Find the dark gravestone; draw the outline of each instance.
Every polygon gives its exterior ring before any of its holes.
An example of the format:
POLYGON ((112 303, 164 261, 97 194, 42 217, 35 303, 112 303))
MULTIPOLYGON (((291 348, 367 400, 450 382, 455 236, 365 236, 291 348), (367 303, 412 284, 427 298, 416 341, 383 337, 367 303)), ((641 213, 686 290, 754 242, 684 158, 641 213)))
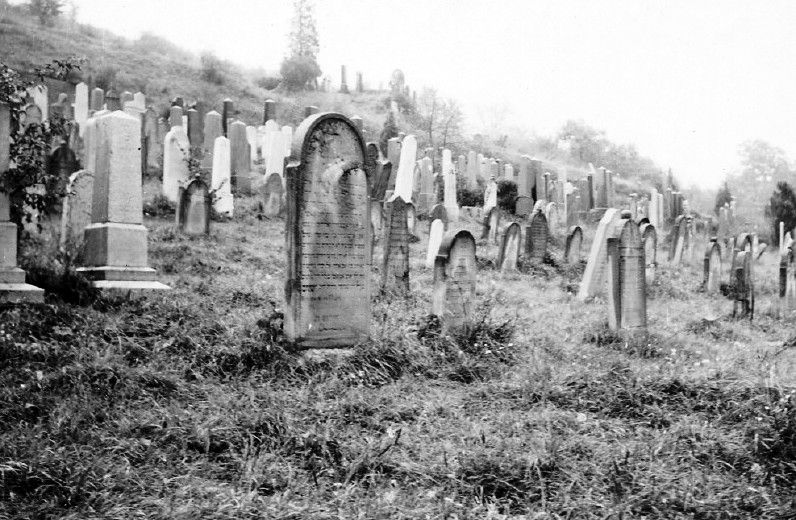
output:
POLYGON ((188 235, 196 235, 209 234, 211 206, 212 206, 212 199, 210 195, 208 186, 197 176, 188 185, 179 189, 178 206, 176 213, 178 227, 180 231, 188 235))
POLYGON ((64 193, 70 177, 75 172, 79 169, 79 164, 75 152, 69 148, 68 143, 64 141, 47 159, 47 171, 50 176, 54 176, 58 178, 57 189, 57 193, 64 193))
POLYGON ((197 110, 192 108, 187 111, 187 118, 188 125, 187 132, 192 154, 196 156, 200 152, 204 142, 203 127, 203 115, 197 110))
POLYGON ((532 215, 531 220, 526 232, 526 256, 529 261, 535 263, 541 263, 546 256, 549 238, 549 230, 547 220, 544 214, 540 212, 537 212, 532 215))
POLYGON ((271 99, 267 99, 264 103, 263 125, 269 120, 276 119, 276 101, 271 99))
POLYGON ((687 222, 684 216, 681 215, 676 218, 672 227, 669 253, 668 260, 676 265, 681 263, 683 251, 685 245, 687 230, 687 222))
POLYGON ((779 270, 779 287, 780 311, 783 316, 788 314, 796 309, 796 269, 794 269, 794 253, 791 247, 786 247, 781 255, 779 270))
POLYGON ((408 291, 409 287, 409 246, 408 209, 410 205, 404 201, 400 196, 390 201, 384 203, 385 214, 383 248, 384 249, 381 278, 381 289, 386 290, 392 288, 408 291))
POLYGON ((481 238, 492 242, 497 243, 498 230, 500 223, 500 213, 498 207, 492 207, 484 217, 483 221, 481 238))
POLYGON ((639 229, 645 254, 646 270, 646 281, 647 285, 650 285, 654 282, 657 268, 657 232, 655 227, 651 224, 646 223, 639 226, 639 229))
POLYGON ((521 229, 519 224, 515 222, 509 225, 504 232, 502 239, 497 262, 497 268, 501 271, 516 271, 521 249, 521 229))
POLYGON ((434 268, 432 313, 440 318, 444 330, 453 331, 467 331, 473 326, 474 316, 477 268, 476 263, 476 247, 475 240, 469 231, 462 230, 455 233, 446 235, 439 249, 434 268))
POLYGON ((281 176, 277 173, 273 173, 268 176, 266 181, 263 186, 263 212, 266 217, 276 217, 280 215, 283 210, 284 190, 281 176))
POLYGON ((304 348, 321 348, 351 346, 368 338, 371 314, 370 267, 371 252, 369 186, 365 170, 365 144, 352 123, 343 115, 332 113, 320 113, 305 119, 296 130, 292 145, 291 161, 287 173, 287 214, 286 218, 287 254, 285 331, 288 338, 304 348))
POLYGON ((230 121, 234 116, 234 103, 231 99, 227 98, 222 103, 222 129, 223 135, 229 137, 228 133, 230 121))
POLYGON ((720 288, 721 268, 721 249, 715 237, 710 240, 705 252, 703 263, 704 287, 706 292, 710 293, 714 293, 718 292, 720 288))
POLYGON ((518 196, 516 202, 515 209, 515 213, 517 216, 524 217, 530 214, 534 206, 534 202, 532 198, 528 196, 518 196))
POLYGON ((368 143, 367 147, 366 162, 366 169, 371 183, 371 199, 375 201, 383 201, 385 197, 392 169, 391 163, 383 157, 377 143, 368 143))
POLYGON ((578 226, 571 226, 568 230, 565 247, 565 260, 567 264, 573 265, 579 263, 581 260, 581 253, 583 238, 582 229, 578 226))
POLYGON ((753 319, 754 311, 754 288, 752 268, 752 251, 742 250, 736 253, 735 261, 733 265, 732 278, 733 285, 732 290, 734 302, 733 309, 733 317, 738 318, 746 318, 753 319))

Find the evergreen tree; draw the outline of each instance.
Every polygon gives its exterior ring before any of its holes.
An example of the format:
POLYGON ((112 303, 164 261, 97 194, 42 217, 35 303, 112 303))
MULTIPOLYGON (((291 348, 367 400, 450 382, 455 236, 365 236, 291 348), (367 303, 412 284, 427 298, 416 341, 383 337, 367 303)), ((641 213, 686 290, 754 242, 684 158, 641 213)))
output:
POLYGON ((728 183, 725 181, 723 188, 720 188, 716 196, 716 198, 714 210, 717 215, 719 214, 721 208, 724 207, 725 203, 729 204, 732 199, 732 195, 728 186, 728 183))
POLYGON ((796 228, 796 195, 791 186, 786 182, 782 181, 777 183, 777 188, 773 193, 770 199, 770 204, 767 211, 773 230, 771 239, 774 245, 779 245, 779 222, 784 222, 785 231, 787 232, 796 228))
POLYGON ((291 31, 289 37, 289 56, 283 60, 280 70, 286 87, 290 90, 297 90, 306 88, 311 84, 317 91, 317 79, 321 74, 321 70, 317 62, 317 57, 319 50, 319 41, 314 14, 314 5, 312 0, 294 0, 294 14, 291 31))
POLYGON ((379 145, 383 155, 387 157, 389 138, 397 137, 399 133, 393 111, 390 110, 380 135, 379 141, 379 145))

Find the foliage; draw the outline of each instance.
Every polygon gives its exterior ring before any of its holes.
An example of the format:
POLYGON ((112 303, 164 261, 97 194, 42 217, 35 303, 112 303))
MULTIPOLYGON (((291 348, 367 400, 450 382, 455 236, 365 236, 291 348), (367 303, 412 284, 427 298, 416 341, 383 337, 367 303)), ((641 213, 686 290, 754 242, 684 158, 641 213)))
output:
POLYGON ((777 182, 777 188, 771 195, 767 211, 770 221, 772 231, 771 238, 773 241, 774 245, 779 245, 779 223, 783 221, 786 232, 796 228, 796 196, 791 185, 786 182, 777 182))
POLYGON ((390 110, 385 121, 384 125, 379 137, 379 146, 383 155, 387 157, 388 149, 388 141, 392 138, 397 137, 399 133, 398 127, 395 120, 395 116, 392 110, 390 110))
POLYGON ((293 91, 305 89, 310 83, 315 81, 321 74, 321 70, 317 63, 313 58, 298 56, 285 58, 281 64, 280 71, 283 79, 283 83, 289 91, 293 91))
POLYGON ((94 83, 96 87, 107 91, 113 87, 116 83, 117 74, 119 73, 119 69, 112 65, 106 65, 99 69, 94 75, 94 83))
POLYGON ((517 185, 514 181, 506 180, 500 180, 497 184, 497 201, 498 207, 510 214, 514 214, 516 206, 516 202, 518 191, 517 185))
POLYGON ((433 88, 424 88, 419 97, 410 118, 413 124, 424 132, 429 147, 450 147, 452 143, 460 142, 462 138, 463 113, 455 100, 441 98, 433 88))
POLYGON ((202 79, 213 84, 218 85, 224 84, 225 79, 224 66, 223 62, 214 54, 210 52, 205 52, 200 55, 201 69, 201 75, 202 79))
POLYGON ((484 186, 478 185, 473 188, 469 188, 465 179, 464 176, 457 175, 457 201, 460 206, 478 207, 483 205, 484 201, 484 186))
POLYGON ((278 77, 266 76, 261 76, 256 79, 256 85, 266 90, 273 90, 277 88, 281 83, 282 79, 278 77))
POLYGON ((60 15, 63 7, 63 0, 30 0, 29 7, 30 12, 38 18, 41 25, 53 25, 54 20, 60 15))
MULTIPOLYGON (((53 114, 50 119, 40 124, 36 123, 23 124, 25 116, 24 112, 28 97, 27 90, 35 87, 35 81, 24 81, 17 72, 0 61, 0 101, 9 105, 11 116, 11 125, 10 168, 0 179, 0 190, 8 195, 11 205, 10 212, 12 221, 22 228, 23 222, 32 223, 39 214, 50 212, 59 202, 64 195, 63 191, 64 185, 57 172, 47 172, 47 160, 52 144, 69 135, 71 124, 58 114, 53 114)), ((80 68, 80 60, 71 59, 57 60, 35 70, 34 75, 42 83, 46 77, 63 78, 74 70, 80 68)))
POLYGON ((714 207, 714 211, 717 216, 722 208, 727 204, 729 204, 732 200, 732 194, 726 181, 721 189, 719 189, 717 193, 714 207))

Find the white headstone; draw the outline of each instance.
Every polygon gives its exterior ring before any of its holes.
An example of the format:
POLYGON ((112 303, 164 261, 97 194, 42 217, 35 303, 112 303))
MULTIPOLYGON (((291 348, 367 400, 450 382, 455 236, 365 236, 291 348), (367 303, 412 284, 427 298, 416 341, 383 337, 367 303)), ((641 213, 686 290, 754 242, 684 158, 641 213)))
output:
POLYGON ((234 201, 231 189, 231 161, 230 140, 223 136, 219 136, 215 140, 213 156, 211 187, 214 193, 213 207, 217 213, 232 216, 234 208, 234 201))
POLYGON ((605 276, 605 272, 607 264, 607 242, 608 238, 612 238, 616 224, 619 220, 620 216, 620 210, 613 208, 608 208, 600 221, 593 241, 590 250, 585 271, 580 286, 578 294, 578 300, 584 301, 588 298, 602 293, 604 288, 605 276))
POLYGON ((290 155, 291 151, 293 131, 292 127, 286 125, 281 128, 282 136, 282 140, 284 147, 284 156, 287 157, 290 155))
POLYGON ((81 82, 76 85, 75 90, 74 117, 79 126, 79 130, 81 138, 85 135, 85 131, 84 127, 89 116, 89 100, 88 87, 85 83, 81 82))
POLYGON ((399 167, 396 175, 395 188, 392 197, 394 199, 401 198, 406 202, 411 202, 414 183, 414 173, 417 150, 417 142, 415 136, 408 135, 402 140, 399 167))
POLYGON ((444 236, 445 228, 444 222, 440 219, 436 219, 431 223, 431 227, 429 233, 429 238, 427 254, 425 266, 429 269, 434 267, 434 263, 444 236))
POLYGON ((186 183, 189 179, 189 172, 187 160, 190 149, 190 144, 184 126, 173 126, 166 135, 164 139, 164 160, 162 190, 164 196, 170 201, 176 204, 178 200, 178 194, 181 183, 186 183))

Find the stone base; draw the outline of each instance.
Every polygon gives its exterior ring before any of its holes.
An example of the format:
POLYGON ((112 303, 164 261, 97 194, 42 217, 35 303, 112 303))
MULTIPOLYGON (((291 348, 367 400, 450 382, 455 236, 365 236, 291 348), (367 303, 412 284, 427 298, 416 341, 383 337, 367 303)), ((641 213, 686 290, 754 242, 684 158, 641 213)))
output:
POLYGON ((26 274, 22 269, 15 267, 6 267, 4 268, 0 268, 0 284, 24 284, 26 274))
POLYGON ((119 291, 123 292, 138 291, 167 290, 171 290, 171 287, 156 281, 125 281, 103 280, 92 281, 93 287, 102 291, 119 291))
POLYGON ((23 283, 0 283, 0 303, 44 302, 44 290, 29 284, 23 283))
POLYGON ((85 264, 93 266, 117 266, 123 269, 130 265, 147 266, 147 230, 142 224, 96 223, 86 227, 84 232, 85 252, 85 264))
POLYGON ((125 267, 104 266, 100 267, 88 267, 78 268, 76 271, 92 281, 92 286, 101 290, 118 290, 125 291, 142 290, 146 291, 153 290, 170 290, 170 287, 156 281, 156 270, 146 267, 125 267))

